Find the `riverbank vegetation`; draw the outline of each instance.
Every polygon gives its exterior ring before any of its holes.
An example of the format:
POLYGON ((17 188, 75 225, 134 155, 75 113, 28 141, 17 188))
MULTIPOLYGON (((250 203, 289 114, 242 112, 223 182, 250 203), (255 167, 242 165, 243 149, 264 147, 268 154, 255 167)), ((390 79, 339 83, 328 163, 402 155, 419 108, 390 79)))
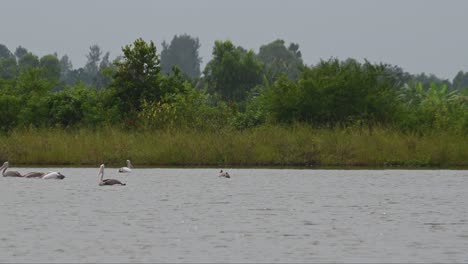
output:
POLYGON ((440 79, 433 75, 407 73, 397 66, 366 61, 330 59, 321 61, 315 65, 304 65, 298 45, 293 43, 288 46, 280 39, 261 47, 258 53, 235 45, 230 41, 215 41, 212 58, 201 73, 198 40, 187 35, 182 35, 163 45, 163 50, 159 55, 154 44, 140 39, 122 49, 123 55, 110 62, 109 53, 103 55, 98 45, 91 46, 87 64, 82 68, 74 69, 66 55, 60 58, 55 54, 38 57, 20 46, 13 53, 0 44, 0 160, 10 160, 16 164, 93 165, 104 162, 116 165, 127 159, 132 159, 136 165, 169 166, 405 166, 468 166, 468 73, 460 71, 452 81, 440 79))
POLYGON ((228 129, 205 131, 172 129, 164 130, 152 130, 148 129, 132 131, 112 128, 66 130, 50 128, 42 129, 30 129, 14 131, 7 135, 0 136, 0 156, 14 160, 15 164, 60 165, 93 165, 104 162, 111 165, 121 165, 124 160, 130 159, 140 166, 314 166, 349 166, 396 167, 400 166, 421 167, 435 166, 444 167, 468 165, 468 142, 465 136, 444 131, 422 134, 403 132, 392 129, 377 127, 371 129, 356 127, 317 129, 305 124, 296 124, 289 126, 262 126, 244 130, 228 129))

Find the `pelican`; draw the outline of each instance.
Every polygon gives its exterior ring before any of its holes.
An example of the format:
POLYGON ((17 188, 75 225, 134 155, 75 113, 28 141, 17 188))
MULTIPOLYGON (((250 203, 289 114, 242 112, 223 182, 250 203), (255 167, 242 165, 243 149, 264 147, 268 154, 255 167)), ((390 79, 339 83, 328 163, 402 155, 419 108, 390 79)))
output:
POLYGON ((120 169, 118 171, 121 173, 129 173, 133 170, 130 169, 134 167, 132 165, 130 161, 131 160, 126 160, 126 162, 127 166, 125 167, 118 168, 120 169))
POLYGON ((230 176, 228 172, 227 171, 225 172, 222 171, 224 170, 220 170, 218 177, 219 175, 219 177, 230 178, 230 176))
POLYGON ((40 178, 42 179, 64 179, 65 177, 64 175, 59 172, 49 172, 47 173, 40 178))
POLYGON ((100 179, 99 186, 110 185, 120 185, 125 186, 126 184, 120 182, 120 181, 113 179, 103 179, 104 175, 104 164, 102 164, 101 163, 99 172, 98 174, 98 178, 100 175, 100 179))
POLYGON ((41 178, 47 173, 39 172, 28 172, 30 173, 25 173, 27 174, 23 175, 23 177, 28 178, 41 178))
POLYGON ((24 177, 17 171, 5 171, 7 170, 9 166, 9 162, 7 160, 0 168, 0 170, 4 170, 2 172, 3 177, 24 177))

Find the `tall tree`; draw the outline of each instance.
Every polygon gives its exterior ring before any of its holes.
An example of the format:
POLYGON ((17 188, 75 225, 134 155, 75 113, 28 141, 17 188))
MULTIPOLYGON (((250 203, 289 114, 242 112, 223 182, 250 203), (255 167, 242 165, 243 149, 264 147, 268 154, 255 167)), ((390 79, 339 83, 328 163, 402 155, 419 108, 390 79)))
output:
POLYGON ((468 88, 468 72, 459 71, 453 80, 453 85, 454 89, 462 90, 468 88))
POLYGON ((40 59, 40 67, 43 71, 44 76, 48 79, 57 83, 60 77, 60 66, 58 58, 54 55, 49 54, 44 56, 40 59))
POLYGON ((97 44, 90 46, 90 50, 87 56, 87 62, 84 67, 84 71, 85 75, 83 77, 86 84, 96 86, 98 82, 99 76, 99 63, 101 59, 102 52, 100 47, 97 44))
POLYGON ((161 92, 159 88, 160 74, 160 61, 153 41, 147 43, 141 38, 134 41, 133 45, 127 45, 122 48, 124 56, 121 61, 116 62, 117 69, 114 78, 113 86, 117 97, 120 101, 119 107, 122 113, 126 114, 128 118, 136 117, 136 113, 140 111, 143 100, 147 99, 156 101, 161 96, 161 92))
POLYGON ((8 58, 13 57, 13 55, 10 51, 5 45, 1 44, 0 45, 0 58, 8 58))
POLYGON ((28 53, 28 50, 25 48, 21 46, 18 46, 16 49, 14 54, 18 59, 22 57, 28 53))
POLYGON ((110 53, 106 52, 101 61, 99 65, 99 71, 96 86, 97 89, 101 89, 107 87, 108 87, 112 80, 111 76, 114 70, 114 68, 110 60, 110 53))
POLYGON ((262 76, 263 66, 257 59, 253 51, 246 51, 241 47, 235 47, 231 41, 216 41, 213 51, 213 57, 204 70, 205 80, 208 86, 210 92, 219 94, 223 100, 230 101, 236 101, 241 102, 245 100, 249 91, 262 82, 262 76))
POLYGON ((168 44, 164 41, 162 44, 161 61, 161 68, 162 72, 166 74, 172 71, 173 66, 177 66, 181 72, 191 78, 198 78, 200 75, 200 67, 201 59, 198 51, 200 47, 199 38, 194 38, 186 34, 184 34, 179 36, 177 35, 174 36, 170 44, 168 44))
POLYGON ((30 52, 27 52, 29 53, 23 55, 23 56, 18 59, 18 67, 20 71, 26 71, 35 68, 39 67, 39 58, 35 55, 30 52))
POLYGON ((297 79, 303 65, 301 54, 299 50, 299 44, 291 43, 288 48, 286 48, 284 40, 278 39, 266 45, 261 46, 258 56, 261 61, 266 65, 266 70, 270 80, 274 80, 278 78, 280 74, 286 74, 289 78, 293 79, 297 79))
POLYGON ((73 69, 73 66, 71 61, 68 56, 69 55, 63 55, 60 60, 59 62, 60 72, 60 80, 62 84, 67 85, 71 85, 73 84, 73 80, 71 77, 71 73, 73 69))
POLYGON ((7 79, 14 79, 17 75, 17 69, 18 69, 16 60, 14 57, 11 57, 7 58, 0 58, 0 78, 7 79))

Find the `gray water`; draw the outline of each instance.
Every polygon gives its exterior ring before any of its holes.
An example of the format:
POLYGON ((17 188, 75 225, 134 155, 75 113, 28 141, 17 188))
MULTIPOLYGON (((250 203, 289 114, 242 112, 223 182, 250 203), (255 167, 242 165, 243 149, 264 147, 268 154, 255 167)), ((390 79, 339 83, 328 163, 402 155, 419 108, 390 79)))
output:
MULTIPOLYGON (((288 170, 266 169, 229 169, 232 179, 217 178, 218 169, 136 169, 129 175, 119 174, 115 168, 106 168, 106 177, 122 180, 127 186, 98 186, 97 168, 53 168, 68 176, 63 181, 0 177, 0 262, 468 262, 468 170, 288 170)), ((50 169, 18 168, 22 172, 50 169)))

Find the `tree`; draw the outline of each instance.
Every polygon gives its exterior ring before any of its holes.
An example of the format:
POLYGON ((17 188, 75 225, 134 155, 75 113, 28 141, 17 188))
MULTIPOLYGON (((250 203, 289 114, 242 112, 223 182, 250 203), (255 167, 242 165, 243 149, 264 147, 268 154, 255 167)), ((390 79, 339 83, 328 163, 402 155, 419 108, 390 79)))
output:
POLYGON ((13 79, 17 76, 17 72, 18 68, 17 65, 16 60, 14 57, 10 57, 8 58, 0 58, 0 78, 9 79, 13 79))
POLYGON ((394 118, 396 107, 396 79, 388 73, 387 65, 373 65, 366 61, 363 65, 352 59, 341 61, 335 59, 330 59, 310 68, 305 67, 299 80, 292 80, 282 76, 268 88, 263 95, 267 110, 275 121, 284 122, 299 121, 322 125, 333 124, 346 124, 358 121, 364 121, 370 124, 377 122, 388 123, 394 118))
POLYGON ((18 59, 22 57, 28 53, 28 50, 25 48, 21 46, 18 46, 16 49, 14 55, 15 53, 15 55, 18 59))
POLYGON ((39 61, 38 57, 30 52, 27 52, 29 53, 23 55, 23 56, 18 59, 18 67, 20 71, 25 71, 39 67, 39 61))
POLYGON ((114 78, 113 86, 115 90, 116 96, 120 101, 119 106, 121 113, 130 118, 134 118, 141 109, 141 105, 144 100, 153 101, 157 101, 161 94, 159 87, 160 79, 160 61, 156 51, 156 48, 153 42, 147 43, 141 38, 134 41, 133 45, 127 45, 122 48, 124 56, 121 61, 116 62, 117 69, 114 78))
POLYGON ((468 100, 457 90, 449 91, 448 86, 444 84, 440 84, 433 82, 426 91, 421 82, 407 84, 401 90, 399 96, 401 104, 399 126, 404 129, 409 129, 417 131, 423 131, 429 129, 442 129, 462 132, 466 134, 468 127, 468 100))
POLYGON ((83 83, 81 83, 73 87, 69 86, 62 90, 53 94, 49 97, 47 102, 49 111, 48 118, 50 125, 72 126, 78 124, 95 126, 104 121, 102 105, 99 103, 98 96, 99 91, 86 87, 83 83))
POLYGON ((87 62, 84 67, 84 74, 85 72, 84 80, 86 84, 95 86, 98 82, 99 76, 99 63, 101 59, 102 52, 99 46, 95 44, 95 45, 90 46, 90 50, 87 56, 87 62))
POLYGON ((436 76, 437 75, 431 74, 427 75, 424 73, 419 74, 413 75, 410 81, 414 83, 420 82, 422 85, 424 90, 428 90, 429 89, 431 84, 434 83, 438 85, 446 85, 450 89, 452 86, 449 80, 445 79, 441 79, 436 76))
POLYGON ((57 82, 59 81, 61 71, 60 68, 60 63, 58 59, 55 55, 46 55, 41 58, 39 63, 45 77, 46 78, 52 81, 57 82))
POLYGON ((261 61, 266 65, 266 70, 270 80, 274 80, 278 78, 280 74, 286 74, 286 76, 292 79, 297 79, 303 65, 301 54, 299 50, 299 45, 294 43, 290 44, 289 48, 286 48, 284 40, 278 39, 266 45, 261 46, 258 56, 261 61))
POLYGON ((72 63, 68 56, 69 55, 63 55, 60 60, 59 62, 60 72, 60 82, 61 82, 63 86, 69 84, 67 85, 72 85, 74 84, 73 81, 71 74, 73 67, 72 63))
POLYGON ((5 45, 1 44, 0 45, 0 59, 3 58, 9 58, 13 57, 13 55, 10 51, 5 45))
POLYGON ((210 92, 219 94, 223 100, 230 101, 236 101, 240 102, 244 101, 250 90, 262 82, 263 65, 257 59, 253 51, 246 51, 241 47, 235 47, 231 41, 216 41, 213 51, 213 58, 207 65, 204 71, 205 79, 210 92))
POLYGON ((48 113, 47 100, 48 96, 52 91, 56 82, 44 77, 43 69, 37 68, 33 68, 24 71, 19 74, 15 90, 16 95, 22 103, 20 112, 18 118, 18 124, 26 126, 31 125, 39 126, 47 123, 48 113))
POLYGON ((161 67, 162 73, 167 74, 171 72, 173 67, 176 66, 179 68, 182 73, 191 78, 198 78, 200 75, 200 67, 201 59, 198 52, 200 45, 198 38, 193 38, 186 34, 178 36, 176 34, 169 45, 165 41, 161 44, 163 48, 161 54, 161 67))
POLYGON ((468 88, 468 72, 459 71, 453 80, 453 85, 454 89, 462 90, 468 88))
POLYGON ((103 57, 99 65, 99 71, 96 86, 97 89, 101 89, 105 87, 108 87, 112 80, 111 76, 113 73, 113 66, 109 58, 111 53, 107 52, 106 53, 103 57))

